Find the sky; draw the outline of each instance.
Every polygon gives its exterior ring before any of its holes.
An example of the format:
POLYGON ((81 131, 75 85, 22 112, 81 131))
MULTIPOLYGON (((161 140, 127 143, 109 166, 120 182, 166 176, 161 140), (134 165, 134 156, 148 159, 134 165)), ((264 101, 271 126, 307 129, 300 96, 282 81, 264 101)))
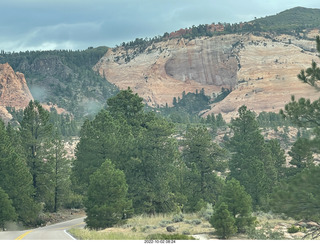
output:
POLYGON ((285 10, 295 7, 320 8, 320 0, 52 0, 0 0, 0 49, 7 52, 33 50, 47 50, 60 49, 83 50, 89 47, 107 46, 111 47, 139 38, 149 38, 195 25, 217 23, 236 23, 248 21, 258 18, 276 14, 285 10))

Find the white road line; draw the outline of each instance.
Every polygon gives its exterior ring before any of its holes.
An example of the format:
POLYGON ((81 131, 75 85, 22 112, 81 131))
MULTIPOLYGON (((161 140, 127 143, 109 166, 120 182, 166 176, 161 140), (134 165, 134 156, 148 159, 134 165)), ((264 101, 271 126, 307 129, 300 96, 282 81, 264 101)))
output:
POLYGON ((72 236, 72 235, 67 232, 67 230, 64 230, 64 233, 68 235, 68 236, 72 238, 72 240, 78 240, 72 236))

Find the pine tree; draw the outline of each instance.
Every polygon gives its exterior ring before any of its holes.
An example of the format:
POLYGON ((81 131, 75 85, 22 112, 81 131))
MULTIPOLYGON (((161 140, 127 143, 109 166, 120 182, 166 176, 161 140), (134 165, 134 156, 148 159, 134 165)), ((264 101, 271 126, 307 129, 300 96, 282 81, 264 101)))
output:
POLYGON ((48 192, 52 191, 52 184, 50 184, 53 171, 53 167, 48 163, 47 154, 48 151, 51 146, 52 124, 49 123, 49 112, 42 107, 38 101, 30 101, 28 106, 25 109, 23 118, 20 124, 21 125, 20 129, 22 141, 24 147, 28 165, 33 178, 33 185, 36 191, 36 200, 45 202, 49 201, 48 196, 48 192), (48 191, 48 187, 50 190, 48 191))
POLYGON ((17 219, 17 215, 13 206, 12 207, 12 202, 6 192, 0 187, 0 226, 4 231, 5 223, 8 221, 13 221, 17 219))
MULTIPOLYGON (((35 223, 37 217, 40 210, 39 204, 36 204, 33 198, 34 194, 34 189, 32 183, 32 176, 27 165, 25 160, 21 154, 16 153, 15 148, 14 148, 11 139, 14 140, 19 138, 17 137, 10 138, 7 134, 4 124, 1 120, 0 122, 0 186, 9 196, 16 211, 18 215, 18 219, 27 225, 31 225, 35 223)), ((12 130, 9 135, 13 135, 14 133, 12 130)), ((17 144, 17 141, 13 142, 17 144)), ((17 151, 19 148, 17 146, 17 151)))
POLYGON ((291 149, 288 154, 292 157, 290 164, 295 166, 290 171, 290 175, 292 175, 300 172, 305 168, 309 167, 313 163, 314 157, 313 159, 313 154, 311 148, 310 142, 308 139, 304 138, 299 138, 293 145, 291 149))
POLYGON ((75 191, 80 194, 85 194, 88 187, 90 175, 96 171, 106 159, 109 159, 116 163, 118 168, 124 170, 129 165, 127 165, 130 160, 130 156, 132 153, 132 146, 131 148, 133 137, 130 128, 124 119, 114 119, 108 111, 102 110, 96 116, 93 121, 86 120, 83 125, 80 132, 80 141, 77 146, 76 151, 76 159, 73 163, 72 172, 72 184, 75 191))
POLYGON ((125 222, 126 215, 130 215, 132 210, 131 201, 128 200, 127 195, 128 187, 126 183, 125 176, 123 172, 115 167, 110 160, 106 160, 96 172, 91 175, 90 182, 87 195, 87 199, 85 203, 87 217, 85 221, 90 229, 100 229, 114 226, 116 224, 125 222))
POLYGON ((219 198, 219 202, 223 202, 227 204, 229 211, 235 220, 235 224, 237 228, 238 232, 244 232, 246 227, 249 227, 254 225, 255 218, 252 215, 252 200, 250 195, 245 191, 244 187, 240 185, 240 182, 234 179, 230 179, 232 180, 228 180, 224 188, 220 197, 219 198))
POLYGON ((212 142, 212 139, 206 127, 189 127, 187 130, 183 144, 184 147, 183 152, 183 157, 189 171, 187 171, 186 180, 189 198, 190 203, 193 202, 190 207, 194 211, 198 201, 204 201, 209 203, 214 202, 217 198, 217 196, 221 189, 222 183, 213 171, 217 171, 224 172, 227 166, 225 159, 226 155, 226 152, 216 144, 212 142))
POLYGON ((70 181, 71 168, 70 161, 66 157, 66 152, 64 148, 64 145, 59 135, 56 134, 53 140, 52 147, 49 152, 50 158, 49 157, 50 163, 54 166, 53 179, 53 185, 54 183, 53 192, 53 199, 51 207, 50 205, 52 211, 56 212, 63 204, 67 202, 70 191, 70 186, 71 182, 70 181))
POLYGON ((230 170, 230 178, 236 178, 245 188, 246 192, 250 194, 252 198, 254 207, 262 203, 262 199, 267 196, 268 193, 271 193, 273 187, 276 182, 277 169, 274 164, 270 150, 266 144, 263 137, 260 132, 258 124, 255 118, 255 114, 246 108, 246 105, 239 108, 239 117, 231 121, 231 127, 234 133, 233 137, 228 141, 228 146, 232 154, 229 164, 230 170))
POLYGON ((320 214, 319 210, 320 206, 320 190, 319 186, 320 182, 320 167, 318 166, 310 165, 310 167, 305 169, 293 176, 284 181, 277 187, 276 187, 271 196, 270 204, 273 211, 277 213, 283 213, 290 217, 294 218, 298 220, 302 219, 306 219, 318 222, 320 219, 320 214))
POLYGON ((173 125, 168 123, 165 119, 155 117, 155 114, 145 114, 145 120, 144 127, 140 128, 140 132, 135 142, 134 153, 132 157, 131 164, 124 169, 129 187, 130 196, 132 196, 133 204, 136 212, 139 213, 171 212, 175 207, 173 196, 170 184, 175 177, 174 173, 176 169, 176 165, 178 156, 177 146, 174 139, 172 138, 173 130, 173 125))
POLYGON ((209 222, 216 230, 216 234, 222 239, 227 239, 237 232, 237 228, 235 225, 235 220, 231 213, 230 213, 228 209, 228 205, 226 203, 222 202, 216 209, 214 213, 209 222))

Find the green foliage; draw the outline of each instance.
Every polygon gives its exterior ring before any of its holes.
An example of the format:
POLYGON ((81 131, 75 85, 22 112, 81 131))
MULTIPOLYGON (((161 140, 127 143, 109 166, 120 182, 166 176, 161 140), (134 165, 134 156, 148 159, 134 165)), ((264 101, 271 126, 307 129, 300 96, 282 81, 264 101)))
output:
POLYGON ((301 172, 291 177, 287 180, 281 183, 274 191, 271 196, 270 204, 274 212, 283 213, 290 217, 297 219, 306 219, 316 221, 320 220, 319 210, 318 212, 320 200, 319 198, 320 194, 319 186, 320 182, 319 183, 320 166, 311 166, 313 167, 306 168, 301 172))
POLYGON ((150 234, 144 239, 149 240, 195 240, 195 238, 194 237, 181 234, 150 234))
POLYGON ((179 222, 183 222, 184 218, 184 216, 181 212, 180 214, 175 214, 173 217, 172 222, 176 223, 179 222))
POLYGON ((17 219, 17 215, 13 206, 12 207, 12 202, 6 192, 0 187, 0 227, 4 228, 5 223, 8 221, 13 221, 17 219))
POLYGON ((70 183, 71 164, 70 160, 66 159, 66 153, 63 143, 57 134, 53 139, 52 146, 48 152, 49 156, 48 158, 48 162, 53 165, 53 173, 52 177, 53 185, 53 200, 51 206, 51 211, 57 212, 60 207, 66 204, 69 200, 71 181, 70 183))
POLYGON ((187 169, 184 178, 184 186, 189 203, 187 207, 191 210, 200 210, 203 206, 197 207, 198 201, 202 200, 205 206, 207 202, 215 202, 223 184, 222 181, 213 171, 217 171, 224 172, 227 166, 226 163, 226 151, 216 144, 212 142, 211 136, 206 128, 202 126, 197 127, 189 127, 186 132, 185 139, 183 142, 183 156, 187 169))
POLYGON ((227 239, 237 232, 237 228, 235 225, 235 220, 231 213, 229 212, 228 207, 226 203, 222 202, 216 209, 213 215, 210 220, 210 224, 216 229, 216 234, 222 239, 227 239))
POLYGON ((13 207, 18 215, 18 219, 27 225, 34 224, 40 210, 40 206, 36 204, 33 198, 34 194, 34 189, 32 183, 32 176, 21 151, 19 152, 20 147, 18 146, 21 141, 19 139, 19 135, 13 131, 12 127, 8 126, 7 131, 6 130, 3 122, 0 120, 0 168, 0 186, 8 195, 12 202, 13 207))
MULTIPOLYGON (((318 66, 317 68, 317 63, 314 61, 312 61, 311 67, 305 70, 301 70, 300 74, 298 76, 299 79, 305 83, 306 83, 318 89, 319 89, 317 82, 320 81, 320 69, 318 66)), ((320 53, 320 36, 317 36, 316 39, 316 43, 318 52, 320 53)))
MULTIPOLYGON (((273 186, 275 186, 279 180, 279 163, 271 152, 270 149, 270 145, 266 144, 263 137, 260 132, 258 123, 255 118, 255 114, 249 110, 243 105, 239 110, 239 117, 231 121, 231 128, 234 133, 233 137, 228 141, 228 147, 232 154, 229 164, 230 170, 230 178, 236 178, 245 188, 246 192, 250 194, 252 198, 254 207, 262 204, 262 199, 267 196, 267 194, 271 193, 273 186)), ((279 143, 272 146, 279 147, 279 143)))
POLYGON ((43 202, 50 204, 53 188, 52 181, 50 181, 53 171, 53 165, 50 163, 45 163, 47 160, 47 152, 51 146, 52 124, 49 123, 49 118, 50 114, 42 107, 38 101, 30 101, 28 106, 25 108, 20 130, 21 134, 22 142, 24 146, 24 152, 26 156, 27 160, 27 164, 30 169, 31 174, 33 178, 33 186, 36 191, 36 197, 38 201, 43 202))
POLYGON ((93 121, 86 120, 82 126, 80 133, 80 141, 77 146, 76 151, 76 159, 73 163, 72 172, 73 189, 79 194, 85 194, 87 190, 90 175, 96 171, 107 158, 117 163, 122 170, 125 166, 121 164, 129 160, 127 156, 129 152, 128 143, 131 143, 131 137, 129 129, 124 121, 116 120, 111 116, 109 112, 103 110, 98 113, 93 121))
POLYGON ((177 146, 175 140, 172 136, 173 132, 173 125, 151 112, 147 113, 142 110, 143 107, 142 100, 137 94, 133 94, 131 89, 122 91, 116 96, 108 101, 108 111, 102 111, 97 115, 93 121, 85 121, 80 132, 81 138, 77 147, 76 156, 72 170, 72 177, 73 185, 79 194, 87 193, 88 182, 89 176, 98 169, 105 159, 109 159, 115 162, 116 167, 120 169, 125 173, 127 182, 129 186, 129 195, 132 199, 134 208, 137 213, 142 213, 167 212, 176 209, 175 196, 172 192, 173 183, 176 179, 175 175, 177 171, 176 165, 178 156, 177 146))
POLYGON ((276 31, 281 33, 292 32, 295 30, 302 30, 308 28, 317 28, 320 20, 319 16, 320 16, 320 9, 313 9, 300 7, 296 7, 282 12, 278 14, 258 19, 251 22, 255 23, 259 25, 262 31, 276 31))
POLYGON ((228 180, 224 188, 220 197, 219 198, 219 202, 223 202, 227 204, 229 212, 233 216, 235 220, 235 224, 237 228, 238 232, 244 232, 247 227, 252 227, 255 221, 255 217, 252 217, 252 200, 249 194, 245 191, 244 187, 240 185, 240 182, 234 179, 230 179, 232 180, 228 180))
POLYGON ((289 175, 295 174, 302 171, 304 169, 311 166, 313 163, 314 158, 313 157, 313 153, 311 149, 312 147, 309 140, 305 138, 298 138, 296 142, 293 145, 291 149, 288 153, 292 158, 290 162, 291 165, 296 166, 291 168, 290 167, 290 171, 289 175))
POLYGON ((301 227, 298 227, 294 225, 293 225, 287 229, 288 233, 296 233, 300 231, 301 229, 301 227))
POLYGON ((122 90, 115 96, 107 100, 108 109, 113 117, 121 116, 126 119, 129 124, 133 125, 137 125, 136 121, 139 117, 139 113, 140 115, 144 106, 142 103, 143 99, 136 94, 133 94, 133 92, 130 88, 130 87, 126 90, 122 90))
POLYGON ((248 228, 246 230, 246 234, 248 238, 248 239, 253 240, 286 240, 286 239, 283 232, 279 232, 272 230, 270 226, 266 225, 267 226, 263 226, 262 229, 248 228))
POLYGON ((291 125, 290 121, 289 120, 285 120, 282 115, 272 112, 266 112, 262 111, 257 117, 257 122, 258 122, 260 127, 265 128, 276 128, 279 126, 287 126, 291 125))
POLYGON ((199 217, 203 218, 208 221, 209 221, 212 216, 214 211, 213 208, 212 204, 208 203, 207 203, 206 207, 203 207, 198 213, 199 217))
POLYGON ((115 167, 110 160, 106 160, 96 172, 91 175, 87 196, 85 203, 87 217, 85 220, 88 227, 92 229, 100 229, 114 226, 116 224, 125 222, 125 216, 131 213, 132 209, 132 204, 127 197, 128 185, 127 187, 125 176, 123 172, 115 167))

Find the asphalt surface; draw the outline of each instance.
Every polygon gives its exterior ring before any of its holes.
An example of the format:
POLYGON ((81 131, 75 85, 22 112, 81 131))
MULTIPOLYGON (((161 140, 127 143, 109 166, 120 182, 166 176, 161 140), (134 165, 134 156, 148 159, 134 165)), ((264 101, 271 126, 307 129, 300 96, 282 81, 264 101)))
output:
POLYGON ((0 240, 75 240, 71 235, 67 233, 67 229, 68 230, 72 228, 84 228, 85 224, 84 220, 85 217, 80 218, 47 226, 23 231, 8 231, 0 232, 0 240))

